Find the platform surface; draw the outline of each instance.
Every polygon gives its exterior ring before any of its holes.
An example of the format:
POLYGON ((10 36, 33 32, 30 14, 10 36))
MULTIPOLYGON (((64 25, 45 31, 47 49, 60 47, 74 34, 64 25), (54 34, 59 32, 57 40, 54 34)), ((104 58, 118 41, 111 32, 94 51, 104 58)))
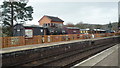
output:
POLYGON ((116 45, 101 52, 83 61, 77 64, 70 68, 78 68, 82 66, 118 66, 119 64, 119 56, 118 58, 119 52, 118 51, 120 48, 120 44, 118 44, 116 45))
POLYGON ((116 50, 111 54, 98 63, 94 65, 97 66, 118 66, 118 49, 116 50))
POLYGON ((87 39, 74 40, 68 41, 57 42, 49 43, 38 44, 30 45, 26 45, 22 46, 12 47, 4 48, 0 49, 0 54, 3 53, 7 53, 16 51, 20 51, 25 50, 39 48, 46 47, 58 45, 72 43, 79 42, 93 40, 97 40, 101 39, 115 37, 119 37, 117 36, 113 36, 109 37, 106 37, 102 38, 104 37, 99 38, 87 39))

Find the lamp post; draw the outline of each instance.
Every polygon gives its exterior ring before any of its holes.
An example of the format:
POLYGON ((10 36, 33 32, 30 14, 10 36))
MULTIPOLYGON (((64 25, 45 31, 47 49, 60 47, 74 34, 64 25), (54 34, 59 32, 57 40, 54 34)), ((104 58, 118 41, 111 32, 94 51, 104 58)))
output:
POLYGON ((120 16, 119 14, 118 21, 118 31, 120 31, 120 16))

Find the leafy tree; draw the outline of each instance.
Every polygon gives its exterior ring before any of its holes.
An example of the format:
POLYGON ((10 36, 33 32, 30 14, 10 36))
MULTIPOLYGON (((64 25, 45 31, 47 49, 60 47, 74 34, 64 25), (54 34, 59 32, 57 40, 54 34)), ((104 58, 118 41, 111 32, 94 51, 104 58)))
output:
POLYGON ((25 23, 25 21, 31 21, 33 19, 32 15, 33 11, 33 7, 29 6, 28 7, 26 3, 16 2, 11 2, 13 3, 5 1, 4 0, 3 5, 2 4, 0 9, 2 10, 2 15, 3 21, 2 19, 3 25, 3 33, 7 34, 8 36, 12 36, 13 34, 13 26, 17 23, 25 23), (11 7, 13 7, 13 14, 11 13, 12 9, 11 7), (11 22, 12 19, 14 23, 11 22))

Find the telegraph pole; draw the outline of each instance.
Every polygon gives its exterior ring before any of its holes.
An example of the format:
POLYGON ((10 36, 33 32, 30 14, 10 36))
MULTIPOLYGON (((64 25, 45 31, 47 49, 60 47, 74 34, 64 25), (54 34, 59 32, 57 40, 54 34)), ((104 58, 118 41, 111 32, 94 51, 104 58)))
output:
POLYGON ((120 33, 120 0, 118 3, 118 30, 120 33))

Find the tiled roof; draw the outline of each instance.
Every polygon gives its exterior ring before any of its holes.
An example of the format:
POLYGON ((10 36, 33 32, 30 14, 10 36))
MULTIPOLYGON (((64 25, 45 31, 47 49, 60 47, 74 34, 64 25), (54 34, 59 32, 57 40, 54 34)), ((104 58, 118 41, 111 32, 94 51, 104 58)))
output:
POLYGON ((106 30, 100 29, 94 29, 94 31, 104 31, 106 30))
POLYGON ((67 27, 67 29, 80 29, 77 27, 67 27))
POLYGON ((57 22, 64 22, 64 21, 57 17, 49 16, 44 15, 47 17, 51 19, 52 21, 57 22))
POLYGON ((82 31, 86 31, 91 29, 79 29, 82 31))
POLYGON ((41 27, 39 25, 35 25, 29 24, 23 24, 24 27, 41 27))
POLYGON ((14 26, 19 25, 21 25, 25 27, 41 27, 39 25, 35 25, 29 24, 17 24, 14 26))

